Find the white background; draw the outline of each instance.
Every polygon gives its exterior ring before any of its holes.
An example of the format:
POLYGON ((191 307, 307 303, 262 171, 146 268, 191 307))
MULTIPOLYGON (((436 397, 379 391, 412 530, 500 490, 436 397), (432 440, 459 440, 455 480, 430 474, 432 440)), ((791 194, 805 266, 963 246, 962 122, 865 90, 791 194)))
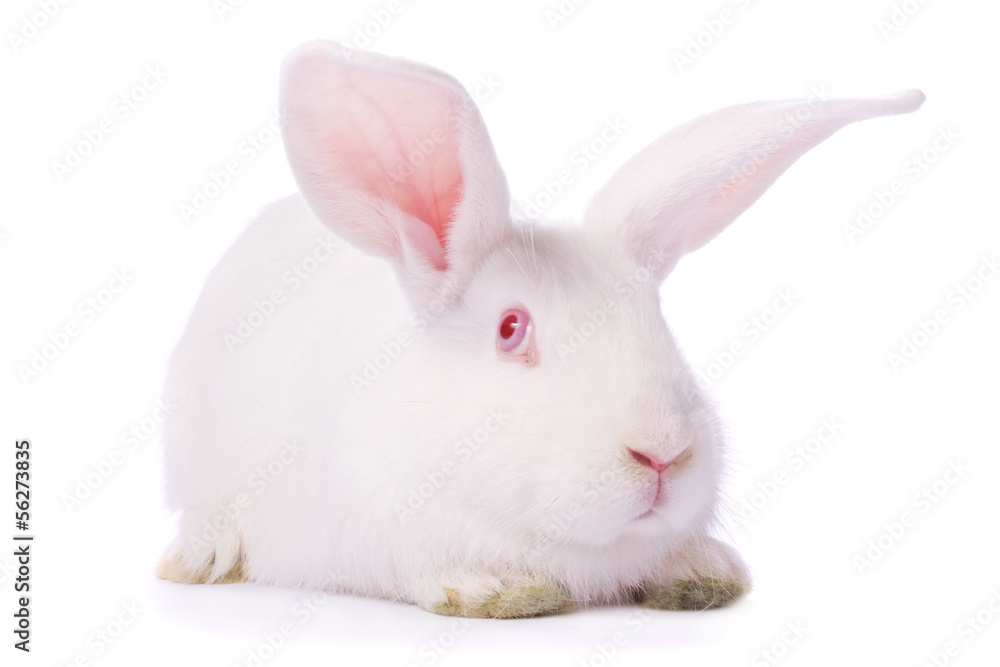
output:
MULTIPOLYGON (((384 27, 372 21, 389 2, 246 1, 221 15, 210 0, 167 3, 69 2, 44 22, 38 1, 12 0, 3 8, 0 243, 3 471, 11 479, 15 438, 31 438, 33 459, 32 654, 13 650, 13 547, 1 549, 3 664, 242 665, 286 621, 295 632, 265 664, 502 665, 771 665, 759 651, 774 650, 783 665, 923 665, 936 653, 938 664, 985 665, 1000 655, 1000 452, 996 423, 1000 394, 1000 279, 975 282, 983 261, 1000 253, 996 206, 1000 55, 994 46, 1000 10, 993 2, 899 2, 898 30, 880 31, 895 5, 885 0, 666 3, 591 0, 554 25, 545 13, 560 3, 402 1, 384 27), (533 620, 456 622, 405 605, 342 596, 319 601, 307 618, 295 612, 306 592, 255 586, 184 587, 155 580, 150 573, 174 526, 162 506, 156 404, 165 362, 209 269, 260 206, 295 189, 277 139, 248 160, 240 145, 262 132, 275 111, 277 67, 287 50, 310 38, 354 42, 367 26, 367 48, 423 61, 454 74, 471 89, 492 77, 497 89, 480 103, 516 198, 531 200, 611 118, 628 126, 547 210, 554 215, 578 216, 591 193, 629 156, 674 125, 714 108, 757 99, 808 97, 817 85, 838 96, 878 95, 918 86, 928 95, 920 112, 851 125, 807 155, 721 237, 683 262, 663 287, 665 313, 693 367, 720 375, 711 387, 731 434, 728 532, 753 567, 756 589, 731 610, 639 616, 632 609, 603 609, 533 620), (199 215, 185 222, 178 210, 230 159, 242 169, 199 215), (107 117, 113 130, 61 181, 52 166, 107 117), (908 362, 894 369, 888 358, 940 308, 948 319, 908 362), (898 178, 904 190, 852 244, 844 230, 898 178), (24 379, 18 370, 71 323, 80 328, 35 377, 24 379), (743 326, 766 313, 781 289, 794 294, 794 305, 753 342, 743 326), (801 468, 785 458, 817 433, 826 418, 842 425, 801 468), (165 76, 124 119, 115 100, 141 84, 149 67, 165 76), (78 309, 123 270, 131 279, 94 318, 78 309), (65 502, 95 470, 112 468, 109 476, 71 509, 65 502), (682 68, 674 58, 699 38, 705 46, 682 68), (735 341, 745 350, 720 373, 722 353, 735 341), (979 291, 959 309, 952 290, 965 284, 979 291), (883 534, 909 511, 914 520, 896 538, 883 534), (109 646, 97 639, 99 630, 117 634, 119 619, 131 622, 109 646), (123 432, 148 430, 134 450, 122 443, 123 432), (914 172, 911 158, 926 153, 933 162, 914 172), (978 613, 986 624, 973 633, 965 619, 978 613), (914 498, 937 483, 933 504, 914 498), (858 563, 882 539, 870 568, 858 563), (941 482, 952 463, 968 471, 941 482), (32 35, 15 48, 10 35, 32 35), (33 34, 24 20, 46 23, 33 34), (729 24, 712 24, 725 9, 729 24)), ((5 482, 2 534, 12 533, 12 488, 5 482)))

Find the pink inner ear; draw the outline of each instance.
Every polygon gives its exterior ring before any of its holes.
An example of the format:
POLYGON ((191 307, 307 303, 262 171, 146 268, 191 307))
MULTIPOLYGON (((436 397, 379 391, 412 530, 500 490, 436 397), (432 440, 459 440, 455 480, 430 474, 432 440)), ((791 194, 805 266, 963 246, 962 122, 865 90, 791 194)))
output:
MULTIPOLYGON (((316 157, 310 171, 320 180, 325 173, 334 175, 338 181, 386 200, 431 228, 441 247, 445 247, 455 209, 461 199, 463 183, 455 124, 463 100, 455 91, 412 74, 386 71, 329 59, 319 55, 299 64, 288 106, 308 128, 302 138, 314 143, 310 152, 316 157)), ((417 233, 417 243, 429 236, 417 233)))

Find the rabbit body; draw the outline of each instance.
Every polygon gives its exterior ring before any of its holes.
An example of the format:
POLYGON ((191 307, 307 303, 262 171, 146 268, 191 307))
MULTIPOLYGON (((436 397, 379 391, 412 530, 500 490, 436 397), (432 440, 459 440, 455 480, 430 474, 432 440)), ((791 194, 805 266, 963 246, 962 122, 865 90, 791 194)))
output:
POLYGON ((682 126, 630 160, 596 197, 580 226, 528 220, 512 212, 503 175, 475 106, 457 81, 427 67, 318 42, 302 46, 285 63, 282 90, 285 148, 303 193, 272 204, 248 227, 211 274, 171 360, 164 394, 172 409, 163 433, 167 504, 180 512, 179 533, 158 568, 160 576, 185 583, 247 581, 326 589, 413 602, 436 613, 499 617, 563 611, 577 605, 642 601, 661 608, 701 608, 726 604, 746 592, 750 576, 735 550, 710 536, 718 511, 723 445, 718 419, 677 348, 659 308, 658 286, 681 256, 705 243, 749 205, 796 157, 849 121, 914 109, 923 97, 915 92, 875 101, 842 101, 808 106, 810 118, 783 126, 778 122, 803 101, 736 106, 682 126))
POLYGON ((165 394, 174 409, 165 434, 169 505, 184 511, 178 555, 190 570, 219 580, 239 564, 246 579, 295 586, 320 587, 416 601, 418 590, 466 573, 542 575, 565 585, 576 600, 617 601, 654 573, 680 544, 703 533, 714 509, 719 443, 716 421, 679 356, 659 312, 655 289, 642 269, 560 229, 538 230, 489 262, 461 300, 441 313, 411 311, 387 263, 357 251, 319 223, 297 195, 272 205, 247 229, 212 274, 173 357, 165 394), (590 323, 603 327, 562 362, 555 352, 551 368, 483 364, 483 351, 492 352, 493 317, 511 298, 523 302, 557 331, 568 332, 590 323), (618 523, 641 510, 645 471, 620 448, 609 448, 604 441, 630 433, 636 446, 642 426, 700 449, 673 492, 679 498, 672 521, 621 528, 618 523), (274 311, 245 339, 238 334, 240 320, 267 299, 274 311), (613 341, 621 331, 639 327, 660 334, 644 348, 613 341), (646 292, 626 308, 615 289, 646 292), (301 262, 328 253, 310 274, 301 262), (606 403, 606 412, 591 414, 594 402, 606 403), (636 367, 656 369, 636 378, 636 367))

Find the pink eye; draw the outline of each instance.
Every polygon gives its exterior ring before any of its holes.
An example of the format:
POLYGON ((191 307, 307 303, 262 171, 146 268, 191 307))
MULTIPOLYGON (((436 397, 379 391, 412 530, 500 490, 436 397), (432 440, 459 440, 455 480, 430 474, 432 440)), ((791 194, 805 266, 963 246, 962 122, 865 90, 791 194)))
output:
POLYGON ((531 317, 524 309, 515 308, 506 310, 501 316, 497 332, 497 346, 500 351, 509 354, 525 354, 530 341, 529 335, 531 327, 531 317))

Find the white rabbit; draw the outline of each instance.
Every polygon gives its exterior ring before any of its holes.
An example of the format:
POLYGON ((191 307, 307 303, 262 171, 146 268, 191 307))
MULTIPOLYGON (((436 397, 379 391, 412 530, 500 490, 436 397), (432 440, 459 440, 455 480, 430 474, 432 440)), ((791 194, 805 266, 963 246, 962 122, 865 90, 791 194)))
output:
POLYGON ((311 42, 292 52, 282 67, 280 102, 284 144, 301 193, 273 204, 252 223, 213 270, 171 361, 164 394, 172 407, 163 435, 168 507, 180 511, 179 532, 157 569, 160 577, 186 583, 253 581, 399 599, 440 614, 512 618, 564 611, 578 605, 637 602, 664 609, 698 609, 728 604, 749 589, 750 575, 735 549, 709 536, 715 519, 723 444, 716 415, 680 354, 660 311, 658 287, 680 257, 709 241, 751 204, 800 155, 850 122, 916 110, 924 99, 918 90, 870 100, 794 100, 745 104, 710 113, 673 130, 629 160, 594 198, 581 225, 554 225, 513 214, 508 188, 480 114, 461 84, 435 69, 326 42, 311 42))

